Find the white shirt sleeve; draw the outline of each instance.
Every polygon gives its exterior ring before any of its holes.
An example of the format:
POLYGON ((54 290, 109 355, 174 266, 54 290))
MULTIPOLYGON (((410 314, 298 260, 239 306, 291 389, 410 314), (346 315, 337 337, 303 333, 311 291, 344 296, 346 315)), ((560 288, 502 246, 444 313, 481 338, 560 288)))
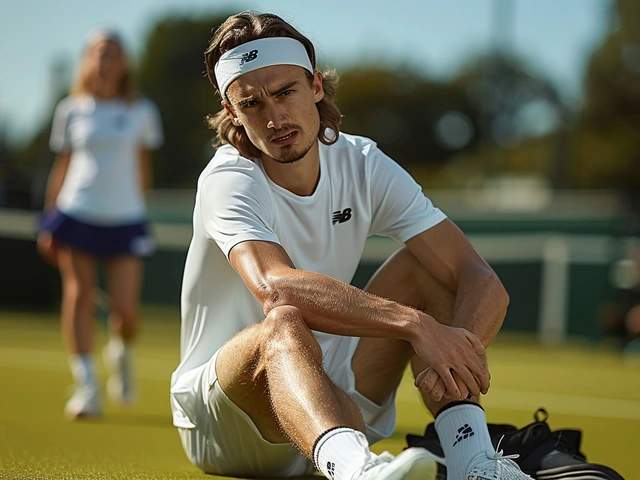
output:
POLYGON ((367 160, 367 171, 369 178, 370 197, 372 202, 372 221, 369 233, 389 236, 402 243, 430 228, 447 218, 442 211, 434 207, 431 201, 424 194, 420 185, 412 178, 408 172, 376 147, 372 147, 367 160))
POLYGON ((71 145, 69 131, 69 121, 71 109, 71 105, 69 99, 64 99, 59 102, 55 109, 53 119, 51 133, 49 141, 49 148, 55 153, 59 153, 71 150, 71 145))
POLYGON ((146 99, 141 102, 142 126, 140 136, 140 146, 150 150, 158 149, 163 144, 164 140, 161 118, 157 106, 151 101, 146 99))
POLYGON ((281 244, 271 226, 274 222, 272 200, 267 191, 268 187, 252 175, 251 169, 226 169, 213 172, 203 181, 200 194, 202 221, 207 236, 216 242, 227 258, 229 253, 234 246, 244 241, 257 240, 268 241, 281 244))

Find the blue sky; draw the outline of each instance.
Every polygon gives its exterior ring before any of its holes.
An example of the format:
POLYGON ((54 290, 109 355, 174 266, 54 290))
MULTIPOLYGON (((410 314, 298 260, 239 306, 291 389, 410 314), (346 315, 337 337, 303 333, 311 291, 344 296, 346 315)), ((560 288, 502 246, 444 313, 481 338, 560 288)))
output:
POLYGON ((580 101, 582 76, 588 55, 607 31, 610 0, 327 0, 318 3, 300 0, 227 1, 223 0, 111 0, 98 2, 83 0, 17 0, 0 2, 0 123, 7 129, 11 142, 23 141, 40 125, 47 121, 51 109, 50 66, 55 58, 65 58, 76 64, 86 32, 98 26, 112 26, 122 33, 134 55, 140 53, 145 36, 157 20, 166 16, 200 15, 248 8, 280 14, 315 42, 322 60, 339 69, 358 61, 385 61, 410 63, 434 78, 445 78, 455 72, 464 61, 493 46, 492 7, 511 2, 510 30, 499 36, 500 42, 525 59, 532 69, 551 79, 567 101, 576 104, 580 101))

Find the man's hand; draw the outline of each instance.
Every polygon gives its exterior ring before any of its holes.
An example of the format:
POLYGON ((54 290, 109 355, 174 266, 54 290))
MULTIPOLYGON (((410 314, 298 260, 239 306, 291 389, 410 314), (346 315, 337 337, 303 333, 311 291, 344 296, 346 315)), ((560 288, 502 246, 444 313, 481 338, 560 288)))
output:
POLYGON ((444 398, 451 401, 456 401, 468 399, 472 397, 472 395, 469 390, 456 373, 452 372, 453 377, 460 391, 460 393, 456 398, 447 391, 442 378, 429 367, 424 370, 417 375, 415 381, 415 386, 430 393, 432 400, 436 402, 440 402, 444 398), (431 375, 436 375, 436 382, 434 387, 430 391, 420 386, 424 382, 433 383, 432 379, 425 380, 426 375, 432 371, 431 375))
POLYGON ((430 318, 424 322, 425 330, 411 342, 414 349, 419 356, 429 363, 430 367, 416 376, 415 386, 430 394, 435 401, 440 401, 443 397, 452 400, 462 400, 471 395, 476 396, 487 393, 490 385, 490 375, 487 367, 481 357, 485 352, 484 346, 474 334, 462 328, 450 327, 441 324, 430 318))

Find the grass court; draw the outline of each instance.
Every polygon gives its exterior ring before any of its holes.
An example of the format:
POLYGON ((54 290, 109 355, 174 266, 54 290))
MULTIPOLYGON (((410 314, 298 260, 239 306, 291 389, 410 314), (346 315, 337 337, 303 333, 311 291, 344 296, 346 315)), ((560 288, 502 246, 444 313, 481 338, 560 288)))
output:
MULTIPOLYGON (((143 312, 143 332, 136 351, 139 403, 130 411, 120 411, 105 402, 104 416, 100 420, 70 423, 61 414, 71 383, 56 313, 0 312, 0 479, 136 479, 179 480, 224 478, 205 475, 189 463, 182 450, 177 433, 171 422, 168 391, 171 373, 178 362, 179 315, 176 309, 145 308, 143 312)), ((493 386, 483 402, 490 422, 513 423, 520 427, 531 422, 534 411, 543 405, 549 412, 551 428, 580 428, 584 431, 583 448, 591 462, 604 463, 616 469, 628 480, 640 479, 640 467, 635 456, 640 446, 640 362, 622 358, 619 353, 601 346, 572 344, 557 348, 542 348, 535 338, 502 334, 488 350, 493 386)), ((393 437, 375 445, 373 450, 397 453, 403 449, 406 433, 422 433, 431 417, 418 401, 418 394, 407 376, 398 394, 398 424, 393 437)), ((98 323, 96 351, 100 352, 105 339, 104 331, 98 323)), ((104 386, 104 370, 99 369, 100 377, 104 386)))

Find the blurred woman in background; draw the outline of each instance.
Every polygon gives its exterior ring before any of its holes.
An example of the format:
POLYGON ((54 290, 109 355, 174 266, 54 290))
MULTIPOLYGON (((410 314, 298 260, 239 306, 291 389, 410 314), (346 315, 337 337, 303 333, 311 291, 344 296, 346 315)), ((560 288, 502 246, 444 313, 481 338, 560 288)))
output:
POLYGON ((150 150, 158 148, 163 140, 160 118, 154 104, 136 94, 129 65, 120 37, 113 31, 98 30, 89 37, 70 96, 62 100, 55 110, 49 146, 57 155, 48 180, 44 210, 37 240, 38 248, 46 260, 59 268, 62 280, 62 332, 70 355, 69 362, 76 388, 64 410, 69 419, 101 415, 101 404, 93 356, 93 332, 98 261, 104 262, 109 304, 110 337, 103 354, 109 374, 107 389, 110 398, 119 404, 130 405, 134 398, 131 370, 131 346, 138 329, 138 310, 142 273, 141 258, 153 253, 155 246, 147 227, 144 194, 151 184, 150 150))

